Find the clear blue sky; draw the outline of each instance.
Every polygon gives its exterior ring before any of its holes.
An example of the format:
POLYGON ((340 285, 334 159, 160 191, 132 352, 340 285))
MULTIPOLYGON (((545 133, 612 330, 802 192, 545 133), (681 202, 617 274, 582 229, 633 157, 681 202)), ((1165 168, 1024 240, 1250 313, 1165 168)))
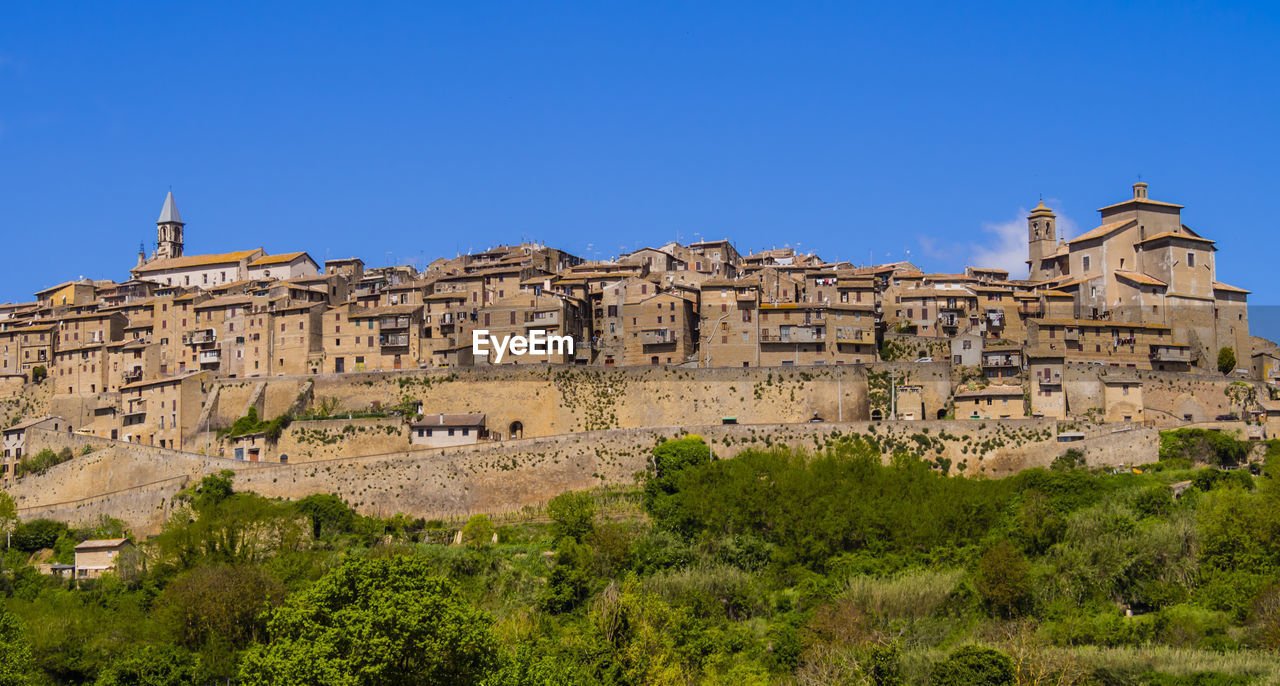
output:
POLYGON ((904 3, 862 9, 847 3, 118 3, 6 3, 0 11, 0 226, 7 251, 0 300, 27 300, 35 290, 75 276, 125 279, 141 240, 150 244, 165 190, 172 187, 187 225, 187 252, 218 252, 263 245, 270 253, 304 249, 317 258, 357 255, 370 264, 423 260, 531 237, 593 258, 671 239, 731 237, 743 251, 788 244, 854 262, 912 259, 928 270, 957 270, 967 261, 1021 260, 1021 245, 999 245, 1000 231, 1020 242, 1023 214, 1042 195, 1081 232, 1096 225, 1096 208, 1128 197, 1137 175, 1151 184, 1151 197, 1183 204, 1186 223, 1219 242, 1219 278, 1254 291, 1255 304, 1276 304, 1277 219, 1270 205, 1280 184, 1280 42, 1277 4, 1199 5, 1071 3, 1059 8, 989 3, 968 7, 904 3))

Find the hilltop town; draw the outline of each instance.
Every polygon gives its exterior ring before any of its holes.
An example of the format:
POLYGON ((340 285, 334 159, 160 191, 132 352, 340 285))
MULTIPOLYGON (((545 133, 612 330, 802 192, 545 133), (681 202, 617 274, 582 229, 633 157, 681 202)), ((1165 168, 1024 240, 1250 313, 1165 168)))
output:
POLYGON ((1181 205, 1150 199, 1146 183, 1136 183, 1129 199, 1100 208, 1099 226, 1067 241, 1059 236, 1054 211, 1041 202, 1027 216, 1028 275, 975 266, 957 274, 929 273, 909 262, 856 266, 782 248, 742 256, 730 239, 643 248, 608 261, 589 261, 552 247, 528 243, 436 260, 421 270, 408 266, 369 267, 358 257, 317 262, 306 252, 268 254, 261 248, 197 255, 184 251, 185 226, 172 192, 164 198, 153 254, 139 253, 124 282, 73 280, 38 291, 33 302, 0 305, 0 366, 7 403, 5 452, 0 481, 14 481, 32 428, 247 461, 285 461, 290 454, 280 447, 281 424, 306 415, 320 420, 338 412, 393 415, 409 425, 389 441, 325 454, 336 457, 604 429, 632 429, 683 423, 926 420, 1084 420, 1164 427, 1236 419, 1261 438, 1280 414, 1270 390, 1280 379, 1276 345, 1249 335, 1247 291, 1218 280, 1215 243, 1181 222, 1181 205), (570 371, 654 369, 689 375, 663 392, 668 398, 693 397, 696 380, 718 396, 671 414, 660 399, 628 399, 633 411, 606 415, 598 396, 572 408, 562 380, 537 377, 559 389, 559 412, 515 406, 511 375, 529 367, 570 371), (501 336, 539 331, 572 339, 573 348, 496 359, 473 354, 473 332, 501 336), (805 368, 812 399, 775 402, 761 389, 790 368, 805 368), (416 378, 471 382, 446 398, 403 392, 416 378), (381 395, 353 390, 373 376, 403 379, 381 395), (738 389, 755 383, 753 403, 738 389))

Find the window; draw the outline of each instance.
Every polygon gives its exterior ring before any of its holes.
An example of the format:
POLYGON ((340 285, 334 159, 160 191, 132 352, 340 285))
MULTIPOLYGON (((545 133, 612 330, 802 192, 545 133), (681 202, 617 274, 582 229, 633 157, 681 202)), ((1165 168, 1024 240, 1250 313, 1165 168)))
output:
POLYGON ((1090 268, 1090 256, 1087 255, 1082 257, 1082 270, 1087 272, 1090 268))
POLYGON ((1195 267, 1195 253, 1188 251, 1186 257, 1187 261, 1187 265, 1190 269, 1195 267))

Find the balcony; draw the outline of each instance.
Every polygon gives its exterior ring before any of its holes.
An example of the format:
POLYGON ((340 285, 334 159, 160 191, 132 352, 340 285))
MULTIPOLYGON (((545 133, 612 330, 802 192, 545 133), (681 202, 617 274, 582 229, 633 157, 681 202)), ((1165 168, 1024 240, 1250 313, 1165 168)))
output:
POLYGON ((126 419, 131 418, 138 418, 145 417, 146 411, 146 400, 130 400, 127 408, 123 415, 126 419))
POLYGON ((982 367, 1001 368, 1017 368, 1021 366, 1021 361, 1019 356, 1015 355, 1000 355, 996 356, 988 356, 983 359, 982 367))
POLYGON ((1043 315, 1044 311, 1043 306, 1038 302, 1022 302, 1018 308, 1018 314, 1025 316, 1038 317, 1043 315))
POLYGON ((640 340, 643 345, 652 345, 671 344, 677 342, 678 338, 676 332, 666 329, 652 329, 640 331, 640 340))
POLYGON ((391 330, 407 330, 411 325, 411 317, 407 316, 395 316, 393 317, 385 317, 381 318, 379 323, 380 329, 384 331, 391 330))
POLYGON ((184 333, 182 339, 183 345, 196 345, 210 343, 216 341, 216 333, 212 328, 208 328, 184 333))
POLYGON ((405 334, 382 334, 379 338, 379 343, 382 348, 407 348, 409 345, 409 336, 406 332, 405 334))
POLYGON ((1161 346, 1151 345, 1150 356, 1151 360, 1158 362, 1190 364, 1192 361, 1190 347, 1165 345, 1161 346))
POLYGON ((220 351, 215 349, 216 350, 204 350, 199 352, 198 357, 198 361, 200 365, 209 364, 218 364, 220 361, 220 351))
POLYGON ((1062 373, 1059 371, 1050 371, 1038 374, 1035 377, 1040 386, 1061 386, 1062 382, 1062 373))
POLYGON ((127 370, 122 373, 122 382, 126 384, 142 380, 143 375, 143 371, 141 367, 134 367, 134 368, 127 370))
POLYGON ((788 327, 777 333, 761 332, 760 341, 764 343, 801 343, 820 342, 825 340, 825 331, 819 327, 788 327))
POLYGON ((875 336, 873 330, 847 327, 839 327, 836 333, 837 342, 842 343, 865 344, 875 344, 875 336))
POLYGON ((1068 328, 1064 330, 1064 340, 1069 341, 1079 341, 1081 336, 1079 328, 1068 328))
POLYGON ((560 326, 561 320, 561 316, 559 311, 551 311, 547 312, 538 312, 525 315, 524 320, 525 328, 547 328, 560 326))
POLYGON ((939 314, 938 319, 939 325, 943 327, 954 328, 958 327, 961 318, 954 314, 939 314))
POLYGON ((738 301, 756 303, 757 297, 756 292, 752 290, 747 290, 745 291, 736 291, 735 298, 738 301))
POLYGON ((993 326, 998 327, 1004 325, 1004 312, 1001 310, 988 310, 986 313, 986 320, 993 326))

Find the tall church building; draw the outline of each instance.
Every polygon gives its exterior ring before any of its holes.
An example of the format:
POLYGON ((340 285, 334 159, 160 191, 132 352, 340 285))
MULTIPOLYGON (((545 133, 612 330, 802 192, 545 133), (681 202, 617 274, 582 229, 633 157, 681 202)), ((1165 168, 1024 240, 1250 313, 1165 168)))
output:
POLYGON ((1238 359, 1249 359, 1251 343, 1248 335, 1247 291, 1216 280, 1216 244, 1181 222, 1181 205, 1150 199, 1146 182, 1133 184, 1132 198, 1099 209, 1101 225, 1067 242, 1056 236, 1055 214, 1041 202, 1028 216, 1029 278, 1046 288, 1072 295, 1075 318, 1082 322, 1099 321, 1164 324, 1171 329, 1177 343, 1189 346, 1193 364, 1204 369, 1215 369, 1219 349, 1231 346, 1238 359))
POLYGON ((155 258, 175 258, 183 256, 183 236, 184 224, 180 217, 172 191, 168 191, 160 215, 157 221, 157 247, 155 253, 155 258))
POLYGON ((149 258, 140 250, 137 264, 131 271, 132 278, 154 282, 169 286, 209 289, 252 279, 272 279, 283 280, 319 275, 319 267, 307 253, 301 251, 269 256, 262 247, 219 254, 187 255, 184 249, 185 224, 178 210, 172 191, 166 194, 161 212, 156 222, 157 231, 156 248, 149 258))

